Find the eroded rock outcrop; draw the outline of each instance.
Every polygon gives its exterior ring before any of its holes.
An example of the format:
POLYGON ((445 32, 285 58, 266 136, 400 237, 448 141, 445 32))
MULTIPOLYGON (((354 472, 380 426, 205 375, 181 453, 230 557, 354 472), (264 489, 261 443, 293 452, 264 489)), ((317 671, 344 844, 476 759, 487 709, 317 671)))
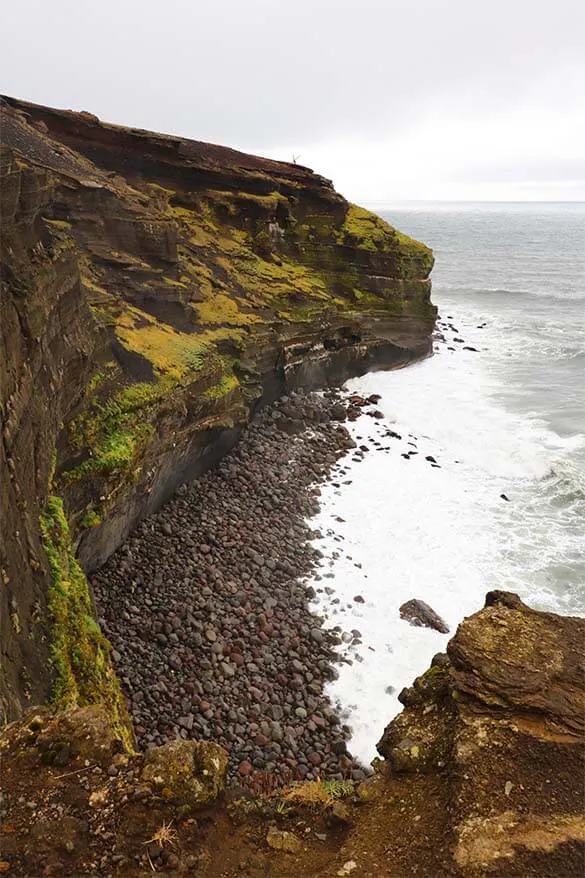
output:
POLYGON ((417 599, 412 599, 402 604, 399 610, 401 618, 409 622, 411 625, 419 627, 427 627, 438 631, 441 633, 448 633, 449 629, 447 625, 441 617, 424 601, 417 599))
POLYGON ((381 366, 392 367, 429 354, 435 311, 429 300, 432 253, 368 212, 346 202, 325 179, 300 166, 269 161, 208 144, 105 124, 90 114, 54 110, 6 98, 1 101, 2 250, 0 395, 3 439, 1 450, 2 702, 9 718, 25 705, 43 700, 50 688, 50 653, 59 684, 59 702, 67 706, 102 698, 111 685, 106 646, 92 622, 92 601, 76 556, 85 570, 96 568, 123 541, 135 523, 166 500, 180 483, 204 470, 230 448, 256 407, 294 385, 316 386, 381 366))
POLYGON ((426 776, 428 785, 440 778, 454 840, 452 867, 464 875, 535 876, 580 875, 585 857, 585 799, 583 795, 585 726, 585 664, 583 660, 585 620, 532 611, 514 594, 496 591, 488 593, 485 609, 463 621, 448 646, 448 659, 439 656, 433 667, 400 696, 407 709, 388 726, 377 748, 387 761, 393 777, 426 776))

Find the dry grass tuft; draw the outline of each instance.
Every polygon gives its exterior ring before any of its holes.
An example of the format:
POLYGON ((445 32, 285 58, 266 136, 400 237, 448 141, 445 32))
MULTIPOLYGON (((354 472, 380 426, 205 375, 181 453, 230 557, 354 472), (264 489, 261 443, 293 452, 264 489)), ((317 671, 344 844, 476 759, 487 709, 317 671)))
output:
POLYGON ((307 781, 295 784, 283 792, 281 797, 284 801, 298 805, 326 807, 338 799, 351 795, 354 790, 354 785, 351 781, 343 780, 329 780, 325 781, 318 779, 314 781, 307 781))
POLYGON ((178 839, 178 834, 172 827, 172 821, 168 823, 163 822, 159 828, 150 839, 144 842, 145 845, 155 843, 162 849, 166 844, 171 845, 175 843, 178 839))

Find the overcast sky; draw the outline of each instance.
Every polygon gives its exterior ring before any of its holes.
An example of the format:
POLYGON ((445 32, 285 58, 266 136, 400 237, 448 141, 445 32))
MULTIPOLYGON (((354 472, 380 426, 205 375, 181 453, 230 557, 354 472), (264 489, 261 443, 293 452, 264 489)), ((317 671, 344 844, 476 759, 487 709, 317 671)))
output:
POLYGON ((288 160, 299 154, 299 161, 333 179, 338 189, 356 201, 383 204, 405 199, 585 200, 585 0, 319 0, 98 0, 19 0, 3 4, 0 20, 0 92, 37 102, 93 112, 105 120, 179 134, 288 160))

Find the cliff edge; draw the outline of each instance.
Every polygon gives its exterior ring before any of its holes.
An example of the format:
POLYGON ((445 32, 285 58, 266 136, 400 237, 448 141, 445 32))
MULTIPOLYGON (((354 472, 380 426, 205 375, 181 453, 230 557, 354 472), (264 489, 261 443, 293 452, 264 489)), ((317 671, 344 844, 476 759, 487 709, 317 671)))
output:
POLYGON ((364 878, 486 878, 581 878, 585 861, 584 758, 585 687, 582 648, 585 637, 585 620, 533 611, 511 593, 491 592, 484 609, 463 621, 444 655, 435 656, 431 668, 400 695, 406 709, 387 727, 378 746, 381 756, 371 777, 359 784, 346 781, 305 782, 262 795, 235 789, 222 793, 227 759, 216 744, 180 740, 140 755, 126 756, 99 707, 83 708, 52 718, 46 710, 32 711, 0 733, 5 797, 1 804, 4 870, 15 876, 95 875, 140 878, 153 874, 265 878, 360 876, 364 878))
POLYGON ((61 709, 100 701, 109 705, 115 723, 128 726, 110 663, 109 648, 96 623, 85 573, 101 565, 140 519, 160 506, 180 483, 202 472, 232 446, 256 408, 294 385, 318 386, 378 367, 397 367, 430 353, 435 310, 430 301, 431 251, 337 194, 329 181, 300 166, 266 160, 209 144, 106 124, 90 114, 51 109, 5 97, 0 100, 0 266, 0 411, 2 423, 0 466, 2 701, 4 716, 15 718, 27 704, 41 703, 50 695, 61 709))

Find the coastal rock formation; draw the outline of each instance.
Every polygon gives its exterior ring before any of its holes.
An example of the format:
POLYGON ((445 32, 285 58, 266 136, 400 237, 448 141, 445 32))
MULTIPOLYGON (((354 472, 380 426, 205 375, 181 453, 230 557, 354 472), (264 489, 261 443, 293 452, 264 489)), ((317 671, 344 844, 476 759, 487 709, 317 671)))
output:
POLYGON ((431 628, 442 633, 448 633, 449 629, 447 625, 444 621, 426 602, 416 599, 412 599, 402 604, 399 610, 400 616, 414 626, 431 628))
MULTIPOLYGON (((585 620, 532 611, 512 594, 491 592, 484 609, 462 622, 447 649, 407 692, 407 707, 384 731, 373 776, 358 784, 348 781, 300 783, 250 800, 234 789, 225 800, 214 798, 221 790, 222 761, 210 771, 208 808, 194 813, 172 793, 177 781, 173 747, 197 750, 196 742, 171 743, 149 755, 97 754, 95 763, 77 751, 76 716, 83 731, 88 725, 83 711, 72 711, 67 719, 69 734, 61 738, 71 755, 66 768, 47 763, 42 745, 49 719, 35 711, 0 732, 4 794, 1 810, 4 868, 10 875, 92 875, 137 878, 159 871, 170 876, 194 874, 284 878, 294 874, 325 878, 353 874, 372 878, 420 875, 429 878, 582 878, 585 849, 585 817, 583 807, 585 689, 582 654, 585 620)), ((188 782, 192 776, 190 759, 180 761, 188 782)))
POLYGON ((106 702, 121 733, 128 723, 110 663, 108 645, 95 622, 92 599, 84 574, 102 564, 141 518, 158 508, 181 483, 205 470, 231 447, 256 409, 295 385, 318 386, 375 368, 399 366, 430 354, 435 311, 429 300, 432 251, 337 195, 330 182, 301 166, 271 161, 198 142, 105 124, 90 114, 55 110, 3 97, 0 102, 1 283, 0 288, 0 411, 1 417, 0 470, 2 701, 4 715, 15 718, 25 705, 45 701, 51 689, 61 708, 98 701, 106 702))
POLYGON ((224 788, 227 765, 227 755, 223 749, 213 742, 175 741, 161 747, 152 749, 147 753, 141 779, 150 784, 153 789, 175 805, 191 808, 200 807, 216 800, 224 788))
POLYGON ((532 611, 514 594, 495 591, 487 594, 485 609, 463 621, 448 647, 448 662, 443 656, 400 697, 408 708, 387 727, 377 749, 388 762, 392 778, 419 777, 422 790, 430 791, 439 782, 445 817, 454 842, 447 862, 435 874, 518 876, 576 876, 582 873, 585 851, 585 821, 583 791, 585 764, 585 668, 582 651, 585 640, 585 620, 532 611))

